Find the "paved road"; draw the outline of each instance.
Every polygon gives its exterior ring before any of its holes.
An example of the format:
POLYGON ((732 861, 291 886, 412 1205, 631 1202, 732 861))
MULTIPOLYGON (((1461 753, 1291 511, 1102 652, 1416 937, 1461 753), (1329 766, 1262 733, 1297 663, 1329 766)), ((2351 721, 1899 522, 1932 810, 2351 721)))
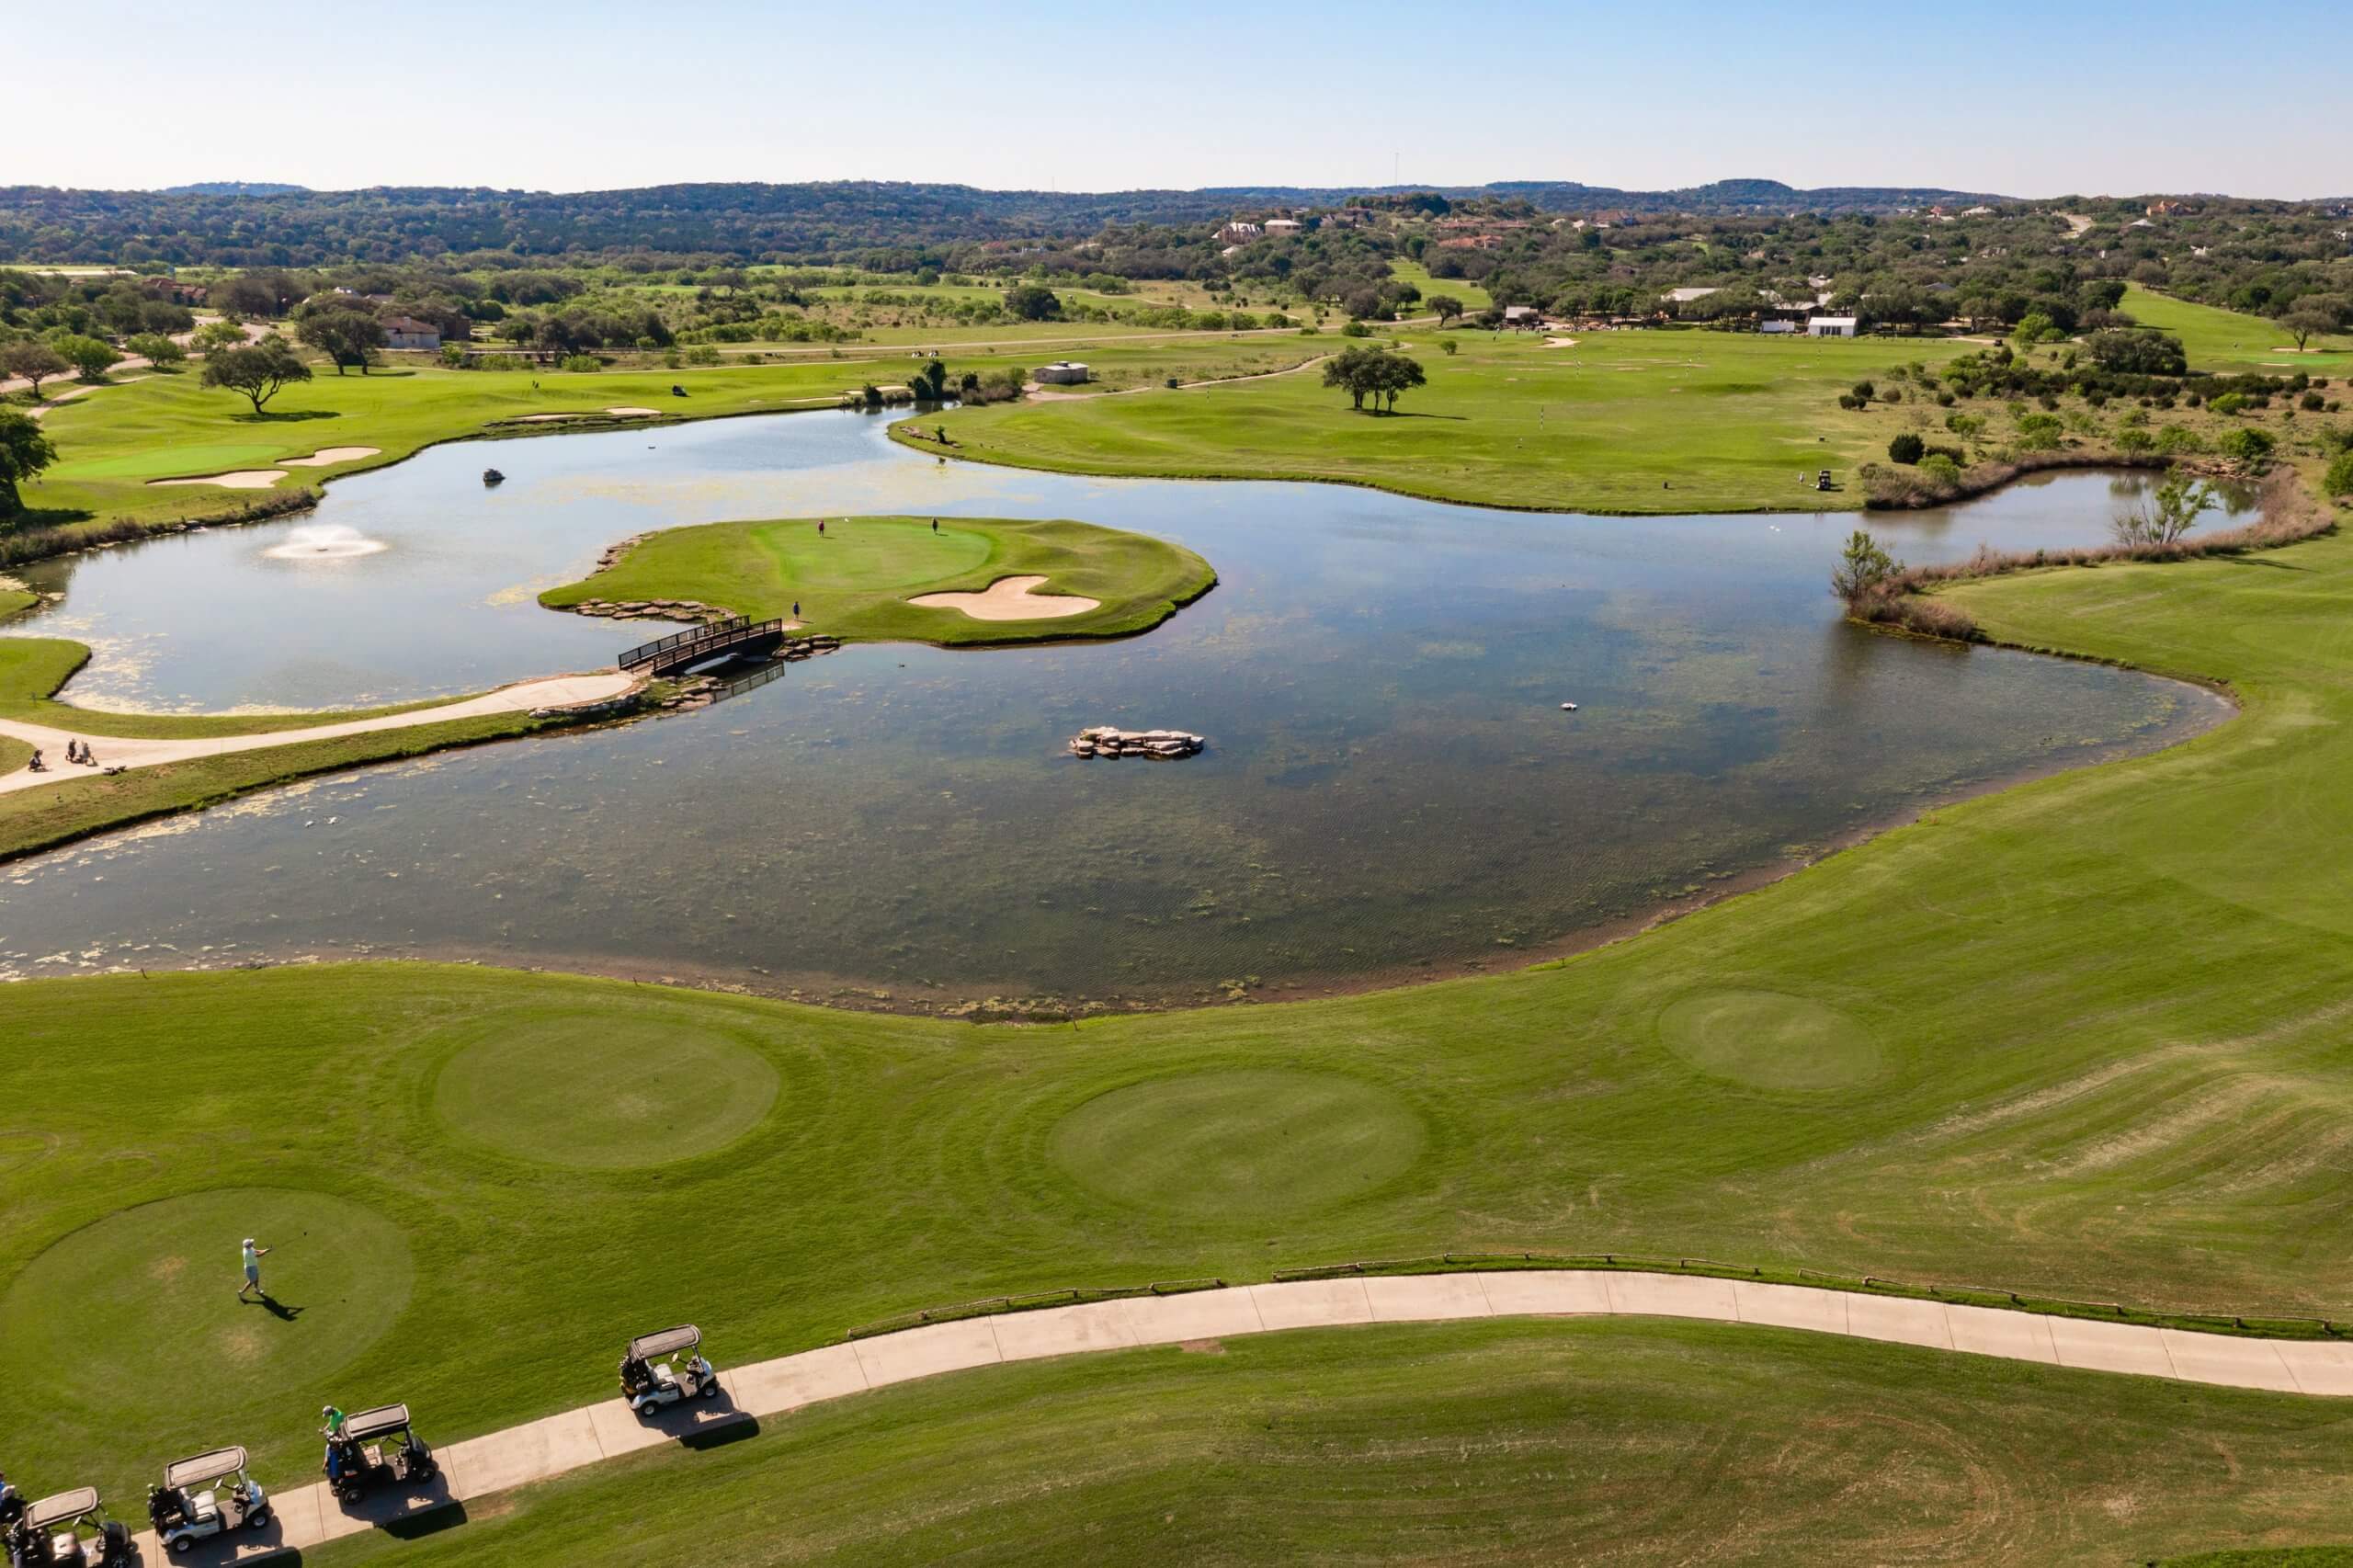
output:
POLYGON ((142 768, 172 762, 480 716, 543 708, 574 707, 608 699, 632 688, 639 677, 626 673, 606 672, 531 680, 457 702, 371 718, 277 732, 176 739, 150 739, 85 736, 70 730, 0 717, 0 733, 29 743, 42 752, 49 769, 37 773, 25 767, 0 778, 0 793, 36 789, 98 775, 97 769, 65 762, 65 744, 70 737, 90 740, 101 767, 142 768))
MULTIPOLYGON (((2353 1344, 2257 1340, 1802 1287, 1638 1272, 1518 1271, 1366 1278, 1239 1287, 975 1318, 862 1339, 720 1372, 721 1396, 641 1420, 619 1398, 438 1449, 443 1474, 433 1487, 407 1499, 387 1495, 347 1513, 318 1483, 277 1494, 273 1524, 225 1551, 199 1547, 196 1562, 223 1562, 308 1547, 647 1449, 687 1442, 728 1422, 767 1417, 898 1382, 1001 1363, 1303 1328, 1531 1315, 1634 1315, 1762 1324, 2079 1369, 2318 1396, 2353 1396, 2353 1344)), ((141 1537, 142 1562, 162 1560, 152 1536, 141 1537)), ((415 1412, 429 1439, 431 1412, 415 1412)))

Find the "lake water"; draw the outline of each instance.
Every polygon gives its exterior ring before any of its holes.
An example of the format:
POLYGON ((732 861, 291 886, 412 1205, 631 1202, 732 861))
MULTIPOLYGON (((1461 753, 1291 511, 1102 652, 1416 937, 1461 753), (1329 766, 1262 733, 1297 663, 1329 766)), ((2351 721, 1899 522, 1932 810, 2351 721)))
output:
MULTIPOLYGON (((78 637, 97 652, 66 695, 89 705, 184 710, 393 701, 600 664, 654 630, 543 612, 535 593, 585 574, 606 544, 647 528, 722 518, 870 512, 1071 517, 1179 540, 1216 564, 1221 586, 1142 639, 969 653, 876 645, 789 667, 701 713, 448 755, 305 784, 19 863, 0 875, 0 977, 372 952, 588 969, 922 1007, 992 996, 1076 1003, 1290 994, 1526 960, 1802 859, 1866 828, 1988 783, 2168 744, 2219 717, 2218 700, 2188 687, 2087 665, 1896 640, 1841 624, 1824 584, 1852 515, 1618 519, 1479 511, 1331 486, 1087 480, 937 461, 890 446, 878 419, 833 412, 442 448, 335 486, 314 517, 171 538, 41 565, 27 574, 65 600, 10 631, 78 637), (1209 752, 1178 764, 1076 762, 1063 752, 1074 731, 1098 722, 1204 733, 1209 752), (384 549, 307 561, 282 549, 300 527, 345 527, 384 549)), ((1870 520, 1905 559, 2100 540, 2127 479, 2070 473, 1949 511, 1870 520)))

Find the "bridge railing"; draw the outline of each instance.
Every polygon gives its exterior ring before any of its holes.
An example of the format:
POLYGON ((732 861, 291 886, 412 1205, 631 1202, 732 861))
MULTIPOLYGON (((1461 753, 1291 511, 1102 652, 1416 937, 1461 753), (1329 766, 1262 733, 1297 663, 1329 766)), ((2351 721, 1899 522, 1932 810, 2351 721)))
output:
POLYGON ((781 617, 753 624, 741 616, 697 631, 677 634, 626 652, 618 662, 620 668, 680 666, 744 644, 783 636, 786 622, 781 617))
POLYGON ((618 656, 617 665, 625 669, 640 664, 652 662, 666 652, 713 635, 743 630, 748 625, 747 618, 738 616, 690 629, 629 649, 618 656))

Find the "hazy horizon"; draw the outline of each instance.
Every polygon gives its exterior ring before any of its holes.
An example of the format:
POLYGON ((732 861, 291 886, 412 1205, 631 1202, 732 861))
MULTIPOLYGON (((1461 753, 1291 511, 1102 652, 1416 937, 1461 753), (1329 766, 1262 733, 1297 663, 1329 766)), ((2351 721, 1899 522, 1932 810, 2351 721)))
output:
POLYGON ((192 33, 158 0, 82 0, 11 17, 17 119, 55 131, 0 160, 0 183, 131 190, 243 178, 331 189, 426 186, 572 192, 679 183, 886 179, 1068 192, 1238 187, 1479 186, 1502 177, 1665 190, 1731 177, 1774 177, 1793 186, 1933 187, 2021 197, 2200 191, 2289 200, 2353 196, 2339 150, 2353 141, 2353 102, 2330 72, 2353 42, 2353 15, 2312 0, 2284 0, 2257 28, 2215 29, 2211 8, 2157 0, 2120 27, 2105 6, 1995 0, 1962 21, 1930 26, 1841 0, 1771 28, 1721 0, 1669 5, 1631 35, 1586 6, 1472 0, 1436 19, 1421 8, 1307 0, 1277 18, 1228 0, 1206 0, 1166 27, 1054 0, 1016 6, 987 0, 938 16, 904 17, 761 0, 714 0, 656 26, 618 0, 582 0, 568 8, 410 0, 388 33, 380 9, 339 0, 251 0, 229 40, 192 33))

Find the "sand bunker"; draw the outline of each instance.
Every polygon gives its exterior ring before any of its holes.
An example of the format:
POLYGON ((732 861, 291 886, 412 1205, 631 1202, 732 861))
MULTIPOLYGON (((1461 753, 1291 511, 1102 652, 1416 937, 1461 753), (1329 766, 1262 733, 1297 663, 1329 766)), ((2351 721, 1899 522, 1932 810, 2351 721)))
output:
POLYGON ((1548 336, 1545 343, 1547 347, 1569 347, 1577 346, 1578 341, 1575 337, 1557 336, 1548 336))
POLYGON ((151 487, 195 485, 209 485, 236 489, 267 489, 288 475, 283 469, 260 470, 235 471, 210 476, 154 480, 148 482, 151 487))
POLYGON ((1099 608, 1099 600, 1078 596, 1034 594, 1048 579, 1041 575, 1017 575, 998 579, 983 592, 945 592, 918 596, 908 601, 919 607, 955 609, 973 619, 993 621, 1007 621, 1069 617, 1099 608))
POLYGON ((307 457, 283 459, 279 460, 290 466, 319 467, 380 455, 381 449, 362 446, 347 446, 324 449, 307 457))
POLYGON ((659 416, 661 411, 649 407, 623 405, 608 407, 605 412, 609 415, 634 417, 647 417, 659 416))

